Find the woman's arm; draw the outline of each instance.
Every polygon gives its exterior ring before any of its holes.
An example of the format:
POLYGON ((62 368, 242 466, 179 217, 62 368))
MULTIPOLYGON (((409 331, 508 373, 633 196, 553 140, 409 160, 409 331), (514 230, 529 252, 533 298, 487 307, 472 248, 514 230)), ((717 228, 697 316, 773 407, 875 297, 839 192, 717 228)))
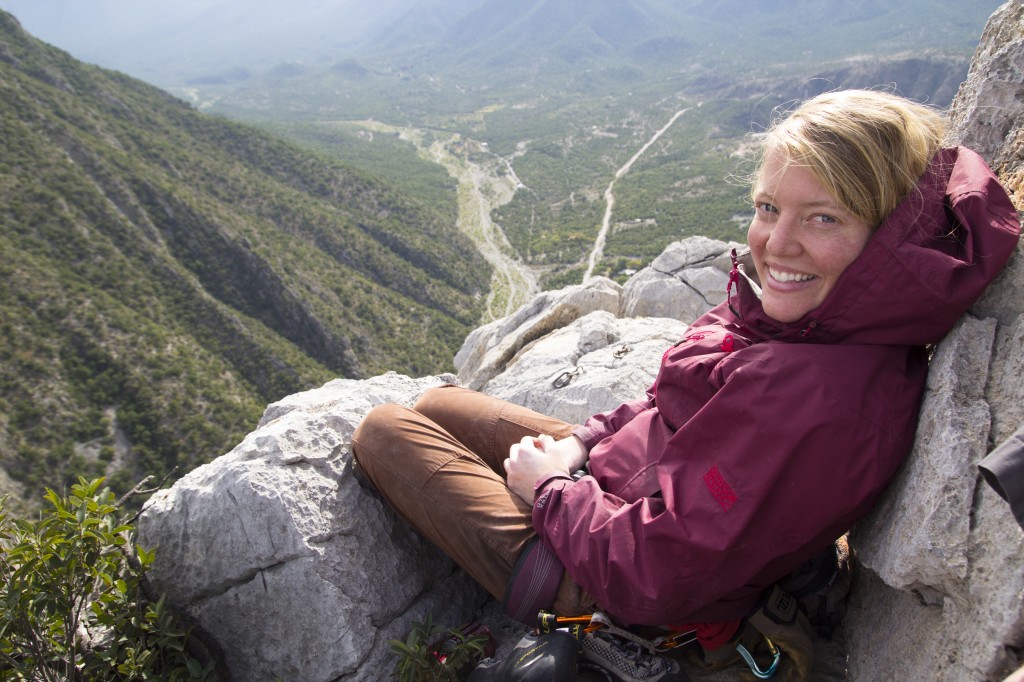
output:
MULTIPOLYGON (((625 452, 608 459, 616 466, 631 460, 654 463, 660 494, 638 498, 614 493, 620 486, 629 490, 628 466, 618 466, 615 480, 607 481, 597 461, 591 464, 592 475, 573 481, 563 477, 542 481, 534 502, 533 523, 546 545, 554 550, 573 578, 606 610, 630 623, 661 624, 684 621, 717 603, 727 603, 747 586, 765 586, 840 535, 871 506, 911 446, 923 374, 908 373, 905 353, 878 347, 819 349, 807 345, 779 359, 768 349, 753 354, 752 362, 740 364, 708 402, 682 425, 659 455, 625 452)), ((645 418, 626 426, 610 442, 638 443, 653 425, 645 418)), ((685 399, 660 385, 658 403, 685 399)))
POLYGON ((638 415, 644 411, 654 407, 654 401, 649 390, 648 397, 624 403, 617 408, 611 411, 594 415, 587 420, 584 424, 573 431, 573 435, 579 440, 587 452, 600 441, 618 431, 638 415))

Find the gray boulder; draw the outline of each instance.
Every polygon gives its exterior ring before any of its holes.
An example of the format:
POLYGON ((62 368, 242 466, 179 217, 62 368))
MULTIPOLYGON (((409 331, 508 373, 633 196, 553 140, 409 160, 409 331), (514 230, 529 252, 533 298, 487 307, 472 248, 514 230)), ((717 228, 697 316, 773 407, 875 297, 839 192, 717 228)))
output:
POLYGON ((621 313, 623 317, 662 317, 688 321, 696 319, 699 315, 725 300, 731 263, 729 254, 732 249, 745 249, 744 245, 726 243, 704 237, 693 237, 672 244, 648 266, 629 279, 623 287, 621 313))
POLYGON ((373 406, 386 402, 409 403, 421 392, 455 377, 412 379, 391 373, 365 381, 334 380, 319 389, 294 395, 269 406, 256 430, 229 453, 181 478, 172 488, 155 494, 139 520, 140 544, 156 548, 158 558, 150 574, 155 587, 168 595, 171 605, 191 616, 224 650, 227 665, 235 680, 380 680, 392 666, 388 643, 391 638, 404 638, 413 621, 432 613, 438 622, 454 623, 479 608, 485 594, 440 552, 392 514, 375 495, 360 486, 353 475, 349 442, 356 424, 373 406))
POLYGON ((454 359, 460 380, 466 387, 476 390, 503 370, 504 366, 527 344, 596 310, 618 312, 621 286, 606 277, 595 277, 583 284, 570 286, 559 290, 542 292, 510 316, 496 320, 471 332, 454 359))
POLYGON ((741 246, 697 236, 669 245, 653 263, 630 278, 623 287, 605 277, 594 277, 582 284, 541 293, 513 314, 485 325, 470 333, 455 358, 459 379, 468 388, 480 390, 501 373, 532 343, 596 311, 603 311, 619 317, 634 318, 669 318, 689 322, 725 299, 730 264, 729 253, 732 248, 741 246))
POLYGON ((687 325, 678 320, 663 318, 618 319, 607 311, 596 311, 528 345, 508 363, 503 372, 484 385, 482 391, 572 423, 582 423, 592 414, 610 410, 627 400, 643 397, 655 378, 662 354, 681 337, 687 325))

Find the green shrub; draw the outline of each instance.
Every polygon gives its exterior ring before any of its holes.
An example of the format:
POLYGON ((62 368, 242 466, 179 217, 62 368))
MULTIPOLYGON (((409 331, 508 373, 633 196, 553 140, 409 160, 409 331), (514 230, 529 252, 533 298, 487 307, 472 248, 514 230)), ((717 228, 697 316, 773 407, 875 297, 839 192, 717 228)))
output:
POLYGON ((414 622, 405 641, 391 639, 390 648, 397 656, 395 675, 400 682, 451 682, 464 678, 468 668, 483 655, 487 637, 482 635, 467 637, 458 629, 449 629, 432 625, 432 616, 428 614, 425 623, 414 622))
POLYGON ((124 520, 111 490, 101 487, 103 479, 87 481, 82 477, 65 498, 48 489, 44 497, 50 506, 36 520, 10 519, 0 498, 0 656, 0 680, 213 680, 213 663, 205 667, 185 650, 190 634, 176 625, 162 598, 154 601, 145 598, 145 573, 155 556, 132 542, 134 527, 124 520))

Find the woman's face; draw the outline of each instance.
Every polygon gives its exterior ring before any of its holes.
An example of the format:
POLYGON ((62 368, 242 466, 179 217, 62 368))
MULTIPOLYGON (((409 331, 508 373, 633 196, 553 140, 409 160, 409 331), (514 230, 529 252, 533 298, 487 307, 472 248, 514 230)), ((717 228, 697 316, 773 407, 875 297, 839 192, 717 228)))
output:
POLYGON ((762 289, 762 305, 768 316, 782 323, 795 322, 821 304, 847 266, 859 255, 873 232, 868 224, 844 209, 807 168, 790 164, 784 155, 774 152, 768 156, 755 192, 755 216, 748 230, 748 241, 762 289))

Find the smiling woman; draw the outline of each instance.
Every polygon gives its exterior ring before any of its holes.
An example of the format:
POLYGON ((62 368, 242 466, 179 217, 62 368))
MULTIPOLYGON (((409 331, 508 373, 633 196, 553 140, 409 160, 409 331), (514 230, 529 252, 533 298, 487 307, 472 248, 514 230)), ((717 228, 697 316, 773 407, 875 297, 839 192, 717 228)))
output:
MULTIPOLYGON (((757 210, 747 235, 760 289, 735 255, 728 300, 692 323, 682 339, 665 352, 659 372, 646 396, 574 426, 476 392, 453 387, 432 388, 411 409, 389 404, 370 411, 353 436, 353 452, 368 479, 397 510, 466 569, 517 618, 532 624, 542 608, 569 617, 601 610, 623 626, 689 623, 709 651, 737 641, 751 622, 786 651, 796 668, 790 679, 806 679, 809 668, 810 629, 792 611, 782 620, 764 609, 794 604, 779 588, 805 563, 836 566, 835 540, 870 510, 912 446, 928 365, 927 345, 940 341, 1002 269, 1020 237, 1016 210, 983 159, 966 148, 941 148, 942 122, 933 111, 891 95, 862 91, 825 94, 804 104, 770 131, 752 192, 757 210)), ((672 664, 599 632, 583 637, 584 654, 624 679, 666 682, 682 679, 672 664)))

